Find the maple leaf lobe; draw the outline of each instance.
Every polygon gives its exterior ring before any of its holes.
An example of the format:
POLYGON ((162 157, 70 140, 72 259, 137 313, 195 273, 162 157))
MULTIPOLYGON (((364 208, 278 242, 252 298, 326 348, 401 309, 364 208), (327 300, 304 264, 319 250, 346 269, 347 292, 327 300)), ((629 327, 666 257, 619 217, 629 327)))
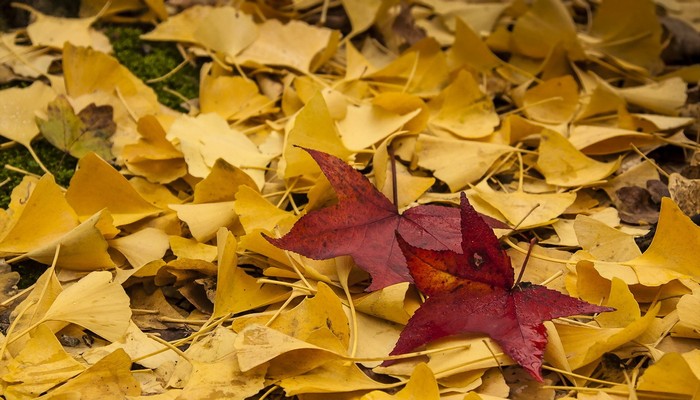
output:
POLYGON ((461 235, 458 229, 459 211, 454 208, 429 205, 416 206, 400 214, 394 204, 373 186, 369 180, 341 159, 317 150, 302 148, 314 158, 334 189, 339 201, 335 205, 310 212, 295 223, 290 232, 280 238, 265 237, 269 242, 278 247, 315 259, 325 259, 343 255, 351 255, 359 267, 370 273, 373 281, 367 290, 372 291, 394 284, 412 280, 406 265, 406 260, 396 242, 395 231, 416 245, 433 249, 460 249, 461 235))
MULTIPOLYGON (((501 248, 497 239, 489 227, 469 204, 466 196, 462 194, 460 207, 463 254, 459 254, 450 250, 438 251, 416 247, 410 244, 397 233, 398 242, 406 257, 409 270, 418 288, 429 296, 425 303, 415 312, 402 332, 391 355, 406 353, 424 344, 444 337, 462 333, 478 333, 487 334, 499 344, 505 353, 524 368, 538 381, 542 381, 540 370, 547 341, 546 330, 542 322, 563 316, 611 311, 611 308, 593 305, 539 285, 520 283, 513 286, 513 270, 508 256, 501 248)), ((382 365, 391 365, 393 361, 387 361, 382 365)))

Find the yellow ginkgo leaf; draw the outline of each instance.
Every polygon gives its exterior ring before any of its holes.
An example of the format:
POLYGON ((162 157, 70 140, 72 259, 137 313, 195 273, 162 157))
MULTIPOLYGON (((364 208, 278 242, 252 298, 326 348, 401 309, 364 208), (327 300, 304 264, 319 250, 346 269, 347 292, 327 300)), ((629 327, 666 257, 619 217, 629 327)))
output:
POLYGON ((471 73, 461 70, 455 79, 436 97, 427 104, 432 114, 428 124, 430 130, 438 134, 453 134, 463 138, 481 138, 489 135, 500 122, 491 99, 482 92, 471 73))
POLYGON ((673 77, 659 82, 655 82, 645 85, 618 89, 617 93, 630 103, 661 114, 673 115, 677 115, 680 108, 686 103, 687 97, 686 91, 687 87, 686 83, 679 77, 673 77))
POLYGON ((80 3, 79 16, 87 16, 100 14, 102 16, 110 16, 114 14, 119 14, 119 20, 125 22, 130 21, 153 22, 155 16, 159 20, 168 20, 168 12, 163 0, 123 0, 118 2, 106 3, 102 0, 85 0, 80 3), (148 12, 144 12, 144 7, 148 7, 148 12), (125 13, 130 12, 128 17, 125 13))
POLYGON ((294 146, 310 148, 331 154, 342 159, 348 159, 352 153, 343 144, 337 132, 325 101, 321 93, 317 92, 298 113, 294 119, 293 126, 288 133, 283 155, 284 175, 286 179, 296 176, 319 173, 320 169, 313 159, 304 151, 294 146))
POLYGON ((439 44, 434 38, 428 37, 415 44, 405 51, 397 58, 384 67, 366 76, 368 80, 385 82, 395 86, 400 90, 405 87, 405 92, 421 96, 431 96, 437 94, 445 85, 449 77, 449 71, 446 57, 439 44))
POLYGON ((327 28, 313 26, 299 20, 292 20, 286 24, 282 24, 278 19, 268 19, 258 26, 259 35, 253 43, 236 56, 235 61, 242 64, 249 63, 260 65, 270 65, 290 67, 305 73, 313 72, 319 61, 313 59, 318 55, 326 59, 334 54, 340 34, 327 28), (286 49, 284 52, 279 52, 280 47, 286 49))
POLYGON ((545 81, 527 90, 524 95, 522 101, 525 113, 529 118, 543 123, 558 124, 567 122, 571 120, 578 106, 579 97, 578 92, 578 85, 571 75, 566 75, 545 81))
POLYGON ((237 355, 238 362, 242 371, 247 371, 264 364, 270 362, 270 367, 278 371, 268 371, 268 378, 272 376, 294 376, 311 370, 331 360, 339 357, 336 353, 301 340, 271 328, 255 323, 250 323, 237 334, 234 344, 237 355))
POLYGON ((369 28, 374 22, 377 15, 383 7, 386 7, 381 0, 342 0, 343 7, 350 21, 353 30, 346 36, 349 38, 353 37, 369 28))
POLYGON ((349 41, 346 44, 346 62, 345 81, 351 81, 363 78, 363 77, 376 71, 376 69, 364 55, 349 41))
POLYGON ((700 388, 700 351, 696 349, 688 353, 681 354, 674 352, 667 353, 659 360, 647 368, 640 377, 637 384, 636 389, 641 392, 642 391, 663 397, 671 397, 668 395, 680 395, 686 397, 691 397, 695 396, 700 388))
POLYGON ((626 261, 641 255, 639 248, 636 244, 633 236, 616 229, 594 218, 582 214, 578 214, 573 224, 573 228, 576 234, 576 238, 582 249, 587 251, 598 260, 607 261, 626 261))
POLYGON ((323 365, 305 374, 291 377, 285 379, 280 382, 280 386, 285 389, 285 394, 289 396, 300 395, 307 393, 316 393, 323 394, 327 396, 333 393, 343 392, 382 389, 388 388, 390 384, 383 383, 373 380, 355 364, 340 360, 331 360, 323 365))
POLYGON ((0 34, 0 57, 3 61, 3 65, 11 69, 14 74, 24 77, 33 78, 37 78, 48 73, 49 68, 57 56, 51 54, 47 54, 45 51, 41 51, 42 47, 36 46, 18 45, 17 35, 22 35, 20 31, 6 33, 0 34))
POLYGON ((399 114, 392 112, 373 104, 363 104, 358 106, 349 105, 344 119, 337 122, 337 127, 345 147, 351 150, 357 151, 365 149, 382 140, 399 129, 406 123, 422 111, 418 108, 404 114, 399 114))
POLYGON ((613 307, 615 311, 602 313, 596 318, 596 322, 603 328, 623 328, 631 324, 641 317, 640 307, 626 283, 619 278, 612 278, 611 287, 609 295, 605 300, 604 304, 609 307, 613 307))
POLYGON ((135 323, 131 321, 123 339, 101 347, 94 347, 82 353, 81 357, 89 363, 94 363, 118 349, 122 349, 133 359, 140 358, 139 363, 145 367, 154 369, 163 366, 167 363, 174 363, 178 361, 179 357, 172 349, 164 349, 163 344, 149 337, 137 327, 135 323), (144 358, 140 357, 148 356, 144 358))
POLYGON ((52 331, 45 324, 41 324, 31 333, 31 337, 17 356, 11 359, 6 366, 6 372, 0 378, 5 382, 4 395, 10 398, 35 398, 39 395, 81 373, 86 368, 67 353, 52 331))
POLYGON ((571 59, 575 60, 583 58, 583 53, 576 35, 576 28, 569 12, 563 3, 553 0, 535 0, 527 12, 517 20, 512 32, 513 49, 517 52, 529 57, 542 59, 546 57, 556 45, 560 45, 567 50, 571 59))
POLYGON ((196 43, 212 51, 221 53, 233 59, 244 49, 253 43, 258 37, 258 29, 251 16, 231 6, 225 6, 223 7, 211 7, 207 13, 196 20, 196 25, 192 32, 193 38, 196 43))
POLYGON ((700 332, 700 317, 697 312, 700 306, 700 293, 686 294, 680 299, 677 305, 678 316, 681 323, 696 332, 700 332))
MULTIPOLYGON (((590 38, 586 42, 590 47, 624 63, 628 63, 651 72, 655 72, 661 67, 662 63, 659 57, 662 49, 662 28, 657 17, 654 3, 649 1, 623 0, 612 1, 600 6, 592 19, 589 32, 590 38), (632 15, 629 11, 632 7, 635 11, 632 15)), ((589 36, 581 36, 585 39, 589 36)))
POLYGON ((108 242, 110 247, 116 249, 125 256, 133 268, 139 268, 148 263, 155 260, 161 259, 169 248, 168 234, 158 229, 152 228, 146 228, 133 233, 108 242))
POLYGON ((106 356, 84 371, 80 375, 42 397, 48 400, 60 400, 89 398, 98 399, 122 399, 128 396, 137 396, 141 394, 141 388, 139 382, 131 373, 132 360, 123 349, 119 349, 106 356))
POLYGON ((410 317, 415 311, 419 307, 420 303, 414 291, 410 290, 410 286, 407 282, 389 286, 354 299, 355 309, 366 314, 405 325, 410 317))
POLYGON ((359 400, 410 400, 415 399, 436 400, 440 400, 440 393, 435 376, 425 363, 419 363, 415 368, 404 388, 400 390, 394 395, 387 394, 386 392, 374 391, 366 394, 359 400))
POLYGON ((110 219, 106 210, 102 210, 92 216, 70 231, 56 239, 42 243, 37 247, 30 250, 24 256, 48 265, 52 263, 57 246, 61 246, 60 254, 55 265, 71 270, 92 271, 115 267, 114 263, 107 251, 108 245, 99 226, 102 222, 110 219))
MULTIPOLYGON (((281 314, 269 324, 270 327, 293 337, 340 354, 346 353, 350 338, 350 330, 347 317, 344 312, 339 297, 325 284, 319 281, 317 294, 311 298, 307 298, 294 308, 281 314)), ((244 316, 235 320, 232 326, 234 330, 240 330, 244 326, 253 323, 267 323, 268 316, 244 316)))
POLYGON ((166 133, 157 118, 150 114, 139 119, 137 129, 141 137, 138 142, 126 145, 123 149, 121 155, 125 162, 128 169, 138 175, 145 177, 150 181, 163 184, 171 182, 187 174, 187 170, 183 154, 178 150, 165 138, 166 133))
POLYGON ((624 273, 626 283, 630 285, 638 283, 645 286, 656 287, 667 283, 675 279, 700 276, 700 260, 695 255, 695 251, 700 245, 700 228, 687 217, 669 197, 663 197, 662 204, 656 231, 651 244, 643 254, 630 260, 613 264, 596 264, 596 270, 604 277, 608 279, 624 273))
POLYGON ((207 176, 218 159, 223 159, 232 165, 239 167, 251 177, 259 188, 263 186, 265 180, 263 168, 267 166, 272 156, 261 153, 258 147, 242 132, 229 127, 224 118, 214 113, 201 114, 196 117, 181 115, 175 120, 167 132, 166 138, 184 153, 189 173, 194 176, 203 178, 207 176))
POLYGON ((289 290, 281 286, 258 283, 256 278, 247 274, 243 269, 238 267, 236 250, 237 246, 235 238, 227 229, 222 228, 217 232, 218 260, 217 288, 214 303, 214 310, 211 318, 220 318, 231 314, 235 314, 254 309, 267 305, 282 302, 289 297, 289 290))
POLYGON ((647 330, 659 311, 660 304, 655 304, 644 316, 640 317, 623 327, 615 328, 601 328, 597 326, 586 326, 555 323, 560 339, 569 358, 569 363, 572 369, 577 369, 594 362, 600 358, 604 353, 609 352, 633 340, 647 330))
POLYGON ((217 230, 221 227, 233 227, 238 221, 238 217, 234 209, 234 201, 197 204, 173 204, 169 207, 176 211, 179 219, 187 224, 194 238, 203 243, 215 237, 217 230))
POLYGON ((242 120, 274 111, 274 101, 260 94, 255 82, 239 76, 214 75, 210 72, 204 70, 200 86, 200 108, 202 113, 216 113, 227 120, 242 120))
POLYGON ((74 323, 85 328, 110 341, 117 341, 122 339, 128 328, 131 315, 131 310, 129 306, 129 298, 120 284, 113 280, 111 272, 99 271, 90 273, 58 294, 42 319, 46 321, 61 321, 74 323))
POLYGON ((613 154, 629 150, 630 145, 641 147, 647 147, 657 145, 663 143, 661 139, 654 135, 647 133, 639 132, 632 130, 613 127, 590 125, 577 125, 572 128, 569 141, 573 147, 586 154, 597 155, 613 154))
POLYGON ((177 364, 170 381, 178 385, 183 385, 182 398, 201 399, 212 398, 241 399, 248 398, 261 390, 265 385, 265 377, 268 366, 264 364, 243 372, 238 362, 238 355, 234 345, 237 335, 228 328, 218 326, 211 334, 203 337, 188 348, 186 352, 187 362, 183 359, 177 364))
MULTIPOLYGON (((625 102, 621 95, 616 93, 614 88, 596 75, 593 75, 595 84, 594 89, 588 89, 585 95, 581 97, 581 107, 576 116, 576 120, 580 120, 605 114, 610 114, 615 112, 621 107, 625 107, 625 102)), ((584 89, 586 88, 584 84, 584 89)))
POLYGON ((82 219, 86 218, 103 209, 107 208, 114 219, 114 224, 118 226, 125 225, 159 213, 162 210, 143 199, 129 183, 124 176, 94 153, 90 153, 79 161, 78 166, 66 194, 66 200, 82 219))
POLYGON ((410 113, 416 110, 421 110, 418 114, 404 124, 402 131, 414 134, 424 131, 427 126, 428 121, 430 117, 430 110, 424 101, 418 96, 405 93, 393 92, 385 92, 377 95, 372 99, 372 104, 391 112, 403 115, 410 113))
POLYGON ((22 184, 16 187, 12 194, 13 201, 10 206, 11 214, 3 231, 0 231, 0 252, 15 254, 25 253, 46 243, 57 239, 79 225, 78 217, 75 212, 66 201, 59 186, 55 183, 52 175, 45 175, 37 181, 25 178, 22 184))
POLYGON ((455 19, 455 26, 454 41, 451 48, 447 52, 447 60, 452 70, 459 68, 465 65, 477 71, 484 72, 489 71, 504 64, 489 48, 486 44, 468 24, 467 24, 459 17, 455 19))
POLYGON ((464 140, 439 138, 421 134, 416 144, 416 154, 418 158, 418 166, 434 171, 434 176, 446 183, 452 191, 457 191, 472 182, 479 180, 491 167, 496 160, 505 154, 515 150, 510 146, 464 140))
POLYGON ((583 186, 598 182, 606 178, 619 168, 620 160, 609 162, 599 162, 588 157, 579 151, 564 137, 555 131, 544 129, 541 133, 541 138, 537 167, 544 176, 548 184, 568 187, 583 186))
POLYGON ((494 191, 484 184, 479 184, 476 188, 479 197, 496 209, 506 218, 509 223, 520 228, 547 225, 552 223, 554 219, 561 215, 576 199, 576 193, 526 193, 521 190, 509 193, 500 191, 494 191))
MULTIPOLYGON (((67 324, 63 323, 56 323, 52 321, 47 322, 43 317, 53 302, 63 289, 55 274, 55 268, 48 268, 36 281, 34 288, 22 302, 17 307, 11 315, 14 317, 14 333, 29 331, 33 328, 43 324, 47 326, 54 332, 63 328, 67 324), (18 312, 23 310, 23 314, 18 312)), ((16 356, 23 349, 28 337, 21 337, 13 334, 8 336, 7 340, 10 342, 8 348, 11 355, 16 356)))
POLYGON ((192 43, 196 43, 195 34, 202 21, 206 19, 211 13, 216 13, 218 9, 214 7, 201 5, 194 5, 173 16, 169 16, 166 20, 156 26, 156 28, 140 36, 143 40, 166 41, 174 41, 192 43))
POLYGON ((135 76, 114 58, 106 54, 87 47, 75 46, 69 43, 64 44, 62 62, 66 88, 68 95, 75 97, 100 91, 122 98, 128 104, 128 108, 139 118, 146 115, 157 113, 160 108, 155 92, 135 76))
POLYGON ((98 18, 94 17, 82 18, 65 18, 46 15, 31 8, 30 10, 36 20, 27 26, 27 33, 33 45, 50 47, 56 49, 61 49, 64 45, 67 42, 75 46, 80 46, 91 47, 99 51, 106 53, 112 53, 112 48, 108 37, 101 32, 91 28, 98 18))
POLYGON ((196 240, 174 235, 169 237, 170 249, 177 258, 183 258, 198 259, 210 262, 216 260, 218 251, 216 246, 198 242, 196 240))
POLYGON ((211 203, 234 200, 238 190, 244 186, 250 187, 252 191, 257 191, 257 186, 255 181, 246 172, 222 159, 217 159, 206 178, 197 183, 194 188, 194 195, 193 204, 211 203))
POLYGON ((35 111, 45 109, 49 102, 53 100, 56 96, 55 91, 42 82, 37 80, 31 85, 25 88, 11 88, 0 91, 0 113, 3 117, 0 120, 0 136, 16 141, 26 147, 40 166, 46 170, 31 146, 31 142, 39 133, 35 118, 35 111))
POLYGON ((234 208, 240 219, 241 224, 247 233, 260 229, 271 232, 282 223, 286 226, 290 225, 299 218, 292 213, 285 211, 275 206, 265 199, 262 195, 250 188, 242 185, 236 194, 234 208))

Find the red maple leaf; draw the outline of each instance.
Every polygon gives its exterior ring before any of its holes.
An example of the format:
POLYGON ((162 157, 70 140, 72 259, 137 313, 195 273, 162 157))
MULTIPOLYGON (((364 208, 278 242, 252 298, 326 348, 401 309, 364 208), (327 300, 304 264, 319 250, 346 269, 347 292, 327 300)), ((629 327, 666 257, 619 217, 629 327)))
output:
MULTIPOLYGON (((528 371, 537 381, 542 381, 540 370, 547 339, 544 321, 565 316, 612 311, 612 308, 593 305, 539 285, 521 283, 514 285, 513 270, 508 256, 501 248, 497 238, 462 194, 461 201, 461 228, 463 237, 461 254, 450 250, 436 251, 413 246, 398 232, 398 243, 407 259, 408 267, 417 287, 429 297, 414 314, 402 332, 391 355, 403 354, 434 340, 459 333, 485 333, 497 342, 506 354, 528 371)), ((384 361, 384 367, 395 361, 384 361)))
POLYGON ((459 250, 461 241, 459 226, 460 217, 458 208, 424 205, 411 208, 400 215, 395 205, 373 186, 369 180, 341 159, 316 150, 305 149, 316 161, 334 189, 339 200, 336 205, 308 213, 297 221, 289 233, 281 238, 265 238, 276 246, 315 259, 325 259, 343 255, 350 255, 359 267, 371 274, 372 281, 367 291, 377 290, 393 284, 412 280, 407 268, 405 257, 397 244, 395 232, 399 232, 403 237, 422 248, 459 250))

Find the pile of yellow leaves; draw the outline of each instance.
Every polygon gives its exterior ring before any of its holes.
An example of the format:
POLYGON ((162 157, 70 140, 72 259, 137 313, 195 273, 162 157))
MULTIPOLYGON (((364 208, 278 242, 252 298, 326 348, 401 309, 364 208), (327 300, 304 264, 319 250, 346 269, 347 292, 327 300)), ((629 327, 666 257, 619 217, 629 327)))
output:
MULTIPOLYGON (((653 243, 642 253, 633 238, 647 234, 650 220, 640 217, 634 226, 621 221, 619 190, 660 180, 660 172, 644 154, 665 145, 697 152, 698 146, 682 133, 695 120, 677 115, 686 102, 686 83, 700 80, 698 69, 690 66, 662 76, 662 33, 652 0, 604 0, 591 11, 588 2, 551 0, 485 2, 350 0, 332 2, 350 21, 346 33, 306 22, 311 15, 324 22, 329 1, 311 0, 288 2, 236 1, 237 6, 194 6, 170 17, 162 0, 83 1, 81 19, 64 19, 33 12, 35 18, 25 31, 1 34, 0 74, 34 80, 28 87, 0 90, 0 135, 30 149, 42 125, 67 121, 89 132, 100 131, 78 117, 87 107, 111 106, 113 129, 101 158, 94 143, 64 149, 81 157, 68 189, 58 186, 51 175, 27 176, 13 191, 10 207, 0 211, 1 302, 11 319, 0 345, 0 391, 6 399, 214 399, 279 398, 280 393, 303 400, 570 398, 574 399, 689 398, 700 394, 700 256, 700 229, 687 217, 698 213, 698 181, 673 173, 668 177, 670 196, 663 198, 653 243), (332 189, 312 159, 298 145, 337 155, 363 171, 389 199, 396 190, 399 209, 427 203, 458 203, 462 191, 479 212, 541 239, 527 267, 524 279, 617 310, 589 319, 558 319, 549 323, 544 385, 529 380, 487 337, 459 336, 439 341, 389 367, 380 367, 422 298, 408 282, 367 294, 367 276, 347 257, 318 261, 277 249, 261 236, 283 236, 301 215, 335 201, 332 189), (97 21, 118 18, 125 12, 144 21, 159 21, 143 40, 178 42, 189 58, 204 57, 199 97, 186 115, 159 105, 155 92, 112 57, 109 40, 91 26, 97 21), (9 264, 28 258, 50 266, 30 289, 12 294, 9 264), (574 23, 574 13, 590 12, 587 26, 574 23), (61 60, 62 76, 48 72, 55 60, 61 60), (371 29, 384 35, 384 44, 365 34, 371 29), (394 188, 390 152, 397 156, 394 188)), ((514 242, 512 231, 501 231, 517 270, 528 245, 514 242)))

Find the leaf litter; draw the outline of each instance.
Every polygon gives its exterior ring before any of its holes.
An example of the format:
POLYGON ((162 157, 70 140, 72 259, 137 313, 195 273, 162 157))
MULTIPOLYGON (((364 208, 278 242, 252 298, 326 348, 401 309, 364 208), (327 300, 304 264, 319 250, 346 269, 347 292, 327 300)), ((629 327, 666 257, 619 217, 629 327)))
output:
MULTIPOLYGON (((156 1, 115 3, 85 0, 79 18, 60 18, 33 10, 29 27, 2 35, 0 79, 33 83, 0 90, 0 136, 33 152, 32 143, 39 135, 80 161, 68 188, 57 186, 51 175, 27 176, 13 191, 8 209, 0 210, 0 249, 4 316, 0 389, 5 398, 168 398, 428 399, 559 398, 693 398, 700 382, 698 299, 700 273, 698 213, 697 128, 689 113, 698 73, 664 52, 664 32, 653 1, 612 0, 568 3, 554 0, 473 3, 380 1, 241 2, 223 7, 156 1), (154 27, 142 40, 176 42, 188 60, 203 60, 199 99, 187 99, 188 115, 158 104, 154 91, 116 60, 98 24, 114 20, 150 22, 154 27), (48 267, 33 286, 20 292, 9 266, 29 258, 48 267), (49 67, 60 59, 62 71, 49 67)), ((692 3, 659 1, 665 23, 693 8, 692 3)))

